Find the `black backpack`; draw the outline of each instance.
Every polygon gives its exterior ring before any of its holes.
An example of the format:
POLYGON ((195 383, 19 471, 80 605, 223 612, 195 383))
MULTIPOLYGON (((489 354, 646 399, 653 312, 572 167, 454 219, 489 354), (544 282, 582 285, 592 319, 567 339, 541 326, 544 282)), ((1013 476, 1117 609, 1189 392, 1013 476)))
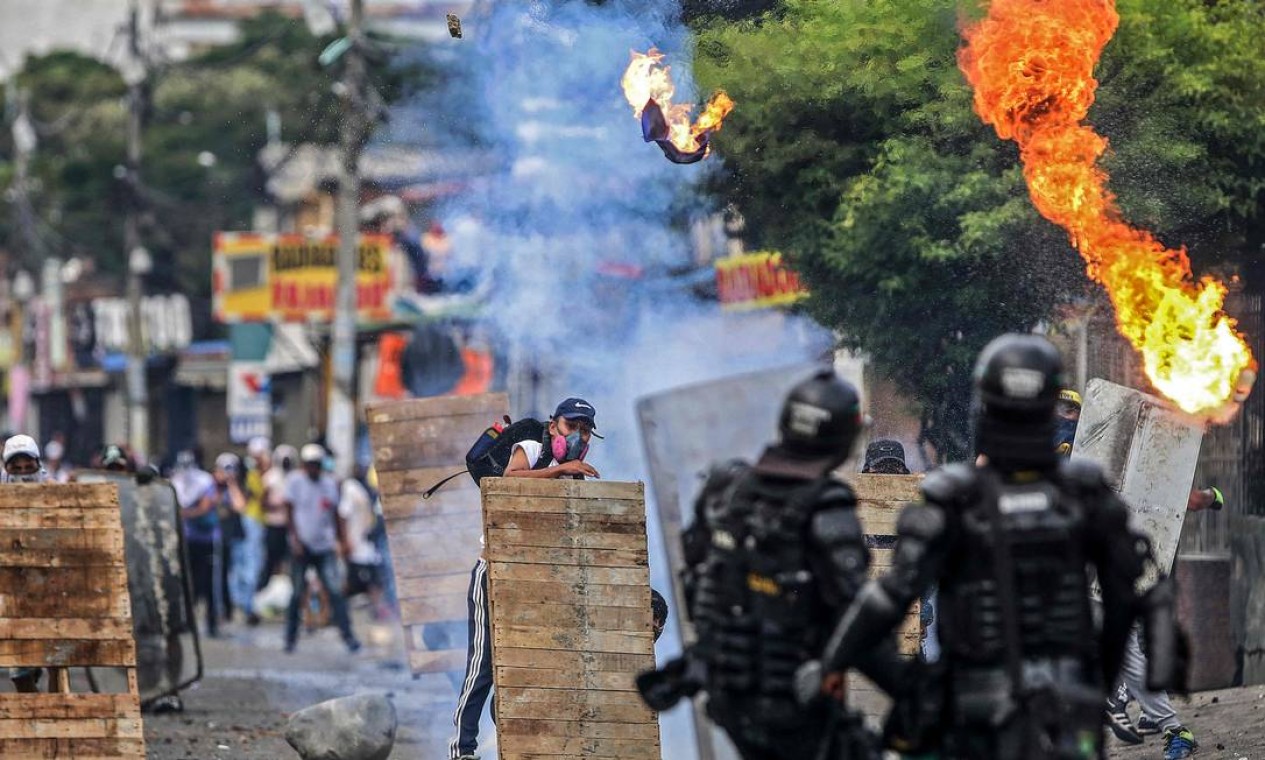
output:
POLYGON ((543 469, 553 463, 547 423, 529 417, 511 423, 507 415, 504 426, 496 425, 487 428, 474 443, 465 456, 467 468, 443 479, 423 493, 423 498, 429 498, 445 484, 464 473, 469 473, 477 485, 485 477, 501 477, 509 463, 515 445, 525 441, 540 441, 543 451, 532 469, 543 469))

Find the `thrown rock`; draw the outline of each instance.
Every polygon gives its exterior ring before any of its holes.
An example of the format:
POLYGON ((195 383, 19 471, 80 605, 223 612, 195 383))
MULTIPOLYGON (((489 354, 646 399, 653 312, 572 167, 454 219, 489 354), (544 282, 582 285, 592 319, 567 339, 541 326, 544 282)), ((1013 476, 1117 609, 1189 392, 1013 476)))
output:
POLYGON ((285 738, 304 760, 386 760, 390 754, 394 743, 398 724, 398 717, 393 703, 384 695, 367 694, 330 700, 298 711, 291 716, 285 738))

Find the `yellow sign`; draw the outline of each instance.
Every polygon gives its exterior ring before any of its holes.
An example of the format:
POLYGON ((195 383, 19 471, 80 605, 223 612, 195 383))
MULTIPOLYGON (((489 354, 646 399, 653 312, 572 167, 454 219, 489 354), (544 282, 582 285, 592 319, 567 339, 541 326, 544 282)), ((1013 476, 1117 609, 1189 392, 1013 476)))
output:
MULTIPOLYGON (((218 322, 283 321, 331 322, 334 309, 337 275, 336 259, 339 240, 337 236, 310 238, 300 235, 280 235, 222 232, 215 234, 213 252, 213 281, 214 315, 218 322)), ((391 239, 384 235, 363 235, 359 240, 356 284, 359 321, 382 321, 390 318, 393 284, 389 261, 391 239)))
POLYGON ((715 263, 716 282, 719 299, 723 308, 735 310, 753 309, 789 305, 802 299, 808 294, 799 281, 799 275, 782 264, 782 254, 775 252, 757 252, 718 259, 715 263))

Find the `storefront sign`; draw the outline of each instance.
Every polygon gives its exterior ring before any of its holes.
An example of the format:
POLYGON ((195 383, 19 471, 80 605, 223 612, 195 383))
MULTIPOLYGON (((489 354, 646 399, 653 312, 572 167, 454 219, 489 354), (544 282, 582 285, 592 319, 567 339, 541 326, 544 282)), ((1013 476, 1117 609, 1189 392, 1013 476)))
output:
POLYGON ((266 364, 262 361, 234 361, 229 365, 227 399, 230 439, 235 443, 246 443, 254 436, 271 436, 272 407, 270 389, 270 378, 266 371, 266 364))
MULTIPOLYGON (((332 318, 336 297, 338 236, 311 238, 300 235, 273 235, 225 232, 216 234, 214 242, 213 292, 215 317, 221 322, 271 321, 294 322, 329 322, 332 318)), ((362 323, 390 319, 393 282, 389 262, 391 238, 383 235, 362 235, 358 246, 356 288, 359 319, 362 323)))
POLYGON ((715 263, 716 282, 719 299, 725 309, 740 310, 764 308, 793 304, 806 296, 807 292, 800 283, 798 274, 783 265, 781 253, 772 252, 759 252, 718 259, 715 263))
MULTIPOLYGON (((192 340, 192 326, 190 305, 187 298, 182 294, 147 296, 141 299, 141 339, 146 351, 152 353, 165 353, 179 351, 189 346, 192 340)), ((130 341, 130 310, 128 300, 120 298, 95 299, 91 304, 92 308, 96 347, 108 351, 127 351, 130 341)))

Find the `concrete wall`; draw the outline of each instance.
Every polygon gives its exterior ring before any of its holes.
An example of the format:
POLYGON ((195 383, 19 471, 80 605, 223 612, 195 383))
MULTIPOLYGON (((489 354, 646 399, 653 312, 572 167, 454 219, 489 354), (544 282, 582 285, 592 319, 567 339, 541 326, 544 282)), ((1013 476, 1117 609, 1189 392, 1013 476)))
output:
POLYGON ((1231 549, 1231 565, 1229 574, 1230 596, 1230 618, 1233 635, 1233 642, 1239 662, 1239 682, 1245 684, 1265 684, 1265 583, 1261 583, 1265 576, 1265 517, 1236 515, 1232 516, 1230 533, 1231 549))

